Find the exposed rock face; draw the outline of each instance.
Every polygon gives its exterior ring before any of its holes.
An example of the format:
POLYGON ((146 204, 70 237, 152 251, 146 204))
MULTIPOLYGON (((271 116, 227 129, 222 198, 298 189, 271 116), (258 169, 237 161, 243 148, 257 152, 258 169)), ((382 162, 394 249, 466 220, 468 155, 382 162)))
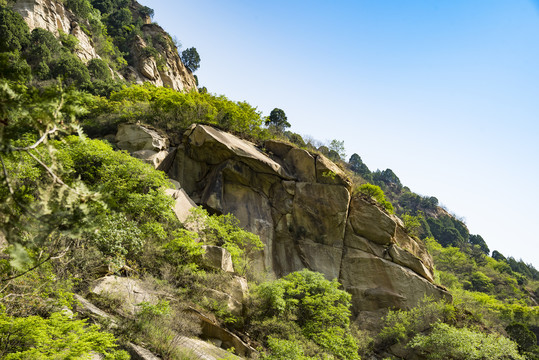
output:
POLYGON ((132 156, 140 159, 152 165, 156 168, 163 162, 169 153, 168 148, 169 142, 167 137, 161 135, 156 131, 146 127, 136 124, 120 124, 115 139, 116 146, 121 149, 130 152, 132 156))
POLYGON ((111 298, 121 300, 122 306, 121 312, 127 315, 133 315, 141 309, 137 305, 145 301, 154 305, 158 303, 158 298, 155 293, 144 288, 144 286, 141 281, 125 277, 111 276, 107 276, 100 279, 96 280, 90 290, 91 293, 97 295, 111 298))
POLYGON ((183 188, 194 201, 214 212, 235 214, 246 229, 259 235, 266 246, 254 263, 257 272, 265 272, 278 277, 306 268, 323 273, 329 279, 337 278, 353 296, 354 311, 375 311, 386 307, 411 308, 426 294, 436 298, 449 297, 448 293, 433 284, 433 263, 423 244, 406 235, 401 220, 386 213, 369 200, 351 194, 351 183, 341 169, 322 155, 313 154, 279 141, 268 141, 263 145, 269 155, 258 149, 255 145, 234 136, 204 125, 193 125, 184 135, 182 143, 174 154, 159 167, 182 184, 183 188))
POLYGON ((21 14, 31 30, 38 28, 43 28, 58 36, 61 32, 75 36, 80 41, 75 51, 76 55, 85 62, 95 58, 99 58, 91 40, 86 33, 83 32, 76 20, 75 15, 64 6, 63 3, 53 0, 17 0, 13 7, 14 10, 21 14))
POLYGON ((205 252, 202 256, 202 262, 204 266, 209 268, 218 270, 226 272, 234 272, 231 254, 227 250, 219 246, 207 245, 202 246, 205 252))
MULTIPOLYGON (((183 64, 175 46, 170 37, 159 25, 148 23, 149 19, 145 19, 147 24, 142 27, 144 35, 151 38, 158 55, 148 56, 144 50, 147 46, 146 42, 139 36, 132 45, 135 67, 129 67, 123 76, 138 83, 150 82, 158 86, 166 86, 178 91, 188 91, 197 89, 196 79, 190 71, 183 64)), ((85 63, 94 58, 100 58, 90 37, 82 30, 77 18, 61 1, 53 0, 17 0, 13 6, 14 10, 21 14, 31 30, 35 28, 43 28, 58 36, 61 32, 75 36, 80 41, 74 53, 85 63)), ((134 1, 130 7, 133 12, 142 6, 134 1)), ((86 28, 91 28, 86 23, 86 28)))

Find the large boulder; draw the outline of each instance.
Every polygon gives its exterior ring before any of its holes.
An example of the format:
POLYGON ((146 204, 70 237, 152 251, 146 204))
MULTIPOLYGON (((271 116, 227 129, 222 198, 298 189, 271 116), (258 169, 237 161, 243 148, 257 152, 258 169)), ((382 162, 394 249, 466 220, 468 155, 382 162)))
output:
MULTIPOLYGON (((177 189, 166 189, 165 193, 170 196, 175 200, 173 211, 180 222, 184 223, 187 219, 191 213, 191 209, 195 208, 196 204, 194 202, 187 194, 184 189, 181 188, 177 189)), ((176 188, 181 185, 176 182, 178 184, 173 184, 176 188)))
MULTIPOLYGON (((367 198, 351 194, 351 182, 341 168, 323 156, 301 149, 283 141, 267 140, 262 148, 266 153, 256 146, 235 136, 205 125, 193 125, 185 134, 172 159, 163 161, 169 176, 179 181, 187 194, 198 204, 217 214, 233 213, 239 220, 242 227, 260 236, 265 246, 263 252, 254 255, 252 265, 255 273, 262 277, 279 277, 304 268, 323 273, 327 279, 338 279, 353 296, 354 312, 377 311, 390 307, 411 308, 426 294, 438 299, 448 296, 446 292, 433 284, 433 262, 423 244, 407 234, 400 219, 388 213, 367 198)), ((225 302, 233 304, 225 295, 215 293, 225 302)))
POLYGON ((132 156, 141 160, 151 165, 155 168, 158 168, 161 163, 165 160, 169 153, 168 151, 164 150, 159 152, 152 150, 140 150, 132 153, 132 156))
POLYGON ((226 272, 234 272, 234 269, 230 252, 223 248, 218 246, 208 245, 203 245, 204 254, 202 256, 202 263, 205 267, 226 272))
POLYGON ((136 124, 119 124, 116 136, 116 142, 118 147, 123 150, 126 150, 130 153, 134 153, 143 150, 150 150, 157 153, 168 148, 168 139, 164 136, 161 135, 156 131, 144 126, 136 124))
POLYGON ((430 296, 437 299, 444 298, 450 299, 450 295, 413 271, 403 266, 360 250, 347 248, 343 257, 340 281, 346 291, 352 294, 352 306, 356 313, 360 311, 373 311, 382 308, 388 308, 409 309, 418 304, 424 296, 430 296))
POLYGON ((139 304, 143 302, 147 302, 154 305, 158 303, 158 296, 152 291, 146 288, 141 280, 111 275, 102 278, 95 281, 90 288, 90 295, 102 297, 117 302, 121 305, 117 310, 119 313, 130 316, 136 314, 140 309, 139 304))

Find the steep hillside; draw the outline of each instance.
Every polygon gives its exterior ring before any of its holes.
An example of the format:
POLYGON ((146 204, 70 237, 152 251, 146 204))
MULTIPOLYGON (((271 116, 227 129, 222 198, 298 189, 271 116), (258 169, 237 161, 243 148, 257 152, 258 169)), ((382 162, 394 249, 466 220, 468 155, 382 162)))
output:
POLYGON ((0 358, 13 359, 103 358, 108 359, 354 359, 538 359, 539 316, 537 270, 489 250, 481 236, 471 235, 463 222, 439 207, 437 199, 411 193, 391 170, 370 172, 358 155, 342 162, 337 147, 314 146, 286 129, 286 117, 265 117, 249 104, 195 89, 197 60, 182 63, 173 39, 151 20, 152 10, 129 0, 4 1, 0 7, 0 358))
POLYGON ((195 78, 182 62, 177 48, 172 39, 160 26, 151 22, 150 14, 152 10, 135 2, 105 2, 38 0, 17 0, 10 6, 22 16, 31 33, 34 29, 44 29, 61 39, 71 36, 74 42, 71 51, 86 65, 96 59, 105 61, 117 79, 124 79, 138 83, 150 82, 159 86, 166 86, 178 91, 196 90, 197 86, 195 78))

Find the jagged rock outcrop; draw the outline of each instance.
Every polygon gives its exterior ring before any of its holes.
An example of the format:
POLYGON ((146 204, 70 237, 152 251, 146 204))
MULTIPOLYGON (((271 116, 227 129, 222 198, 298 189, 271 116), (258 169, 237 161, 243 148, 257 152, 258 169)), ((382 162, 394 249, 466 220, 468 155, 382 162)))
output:
MULTIPOLYGON (((125 73, 115 75, 137 83, 150 82, 158 86, 166 86, 178 91, 188 91, 197 89, 196 79, 190 71, 185 67, 171 38, 159 25, 150 23, 146 18, 142 29, 144 36, 151 39, 156 52, 150 55, 147 50, 148 46, 142 37, 138 36, 132 45, 133 52, 134 66, 128 67, 125 73)), ((51 0, 16 0, 12 6, 14 10, 21 14, 31 30, 35 28, 43 28, 58 36, 61 32, 75 36, 79 42, 74 53, 85 63, 92 59, 100 58, 92 39, 81 28, 80 20, 68 9, 64 5, 63 1, 51 0)), ((130 7, 135 15, 141 5, 134 1, 130 7)), ((91 28, 88 23, 84 23, 85 28, 91 28)))
POLYGON ((137 36, 132 46, 133 53, 135 56, 135 67, 130 69, 135 81, 140 82, 149 81, 158 86, 165 86, 179 91, 184 90, 188 91, 197 88, 196 80, 192 73, 185 67, 180 58, 176 47, 168 34, 158 24, 147 24, 142 27, 144 37, 152 39, 153 46, 158 52, 150 55, 146 50, 148 46, 145 40, 141 37, 137 36))
POLYGON ((197 203, 215 213, 234 213, 246 229, 259 235, 266 246, 254 263, 257 272, 266 272, 277 277, 305 268, 321 272, 329 279, 337 278, 353 296, 354 312, 373 311, 388 307, 411 308, 426 294, 435 298, 450 297, 447 292, 433 284, 433 263, 423 244, 407 235, 400 220, 382 210, 373 201, 351 193, 351 183, 341 169, 322 155, 314 154, 279 141, 266 141, 264 153, 253 144, 226 133, 204 125, 193 125, 184 135, 181 145, 165 159, 160 167, 181 184, 186 193, 197 203))

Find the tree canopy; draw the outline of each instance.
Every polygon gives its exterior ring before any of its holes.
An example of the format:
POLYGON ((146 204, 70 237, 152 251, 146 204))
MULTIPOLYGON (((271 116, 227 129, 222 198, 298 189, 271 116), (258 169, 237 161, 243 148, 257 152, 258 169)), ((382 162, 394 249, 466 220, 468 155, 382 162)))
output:
POLYGON ((181 55, 181 59, 184 64, 191 72, 195 72, 200 66, 200 62, 201 60, 196 48, 192 47, 183 51, 181 55))

